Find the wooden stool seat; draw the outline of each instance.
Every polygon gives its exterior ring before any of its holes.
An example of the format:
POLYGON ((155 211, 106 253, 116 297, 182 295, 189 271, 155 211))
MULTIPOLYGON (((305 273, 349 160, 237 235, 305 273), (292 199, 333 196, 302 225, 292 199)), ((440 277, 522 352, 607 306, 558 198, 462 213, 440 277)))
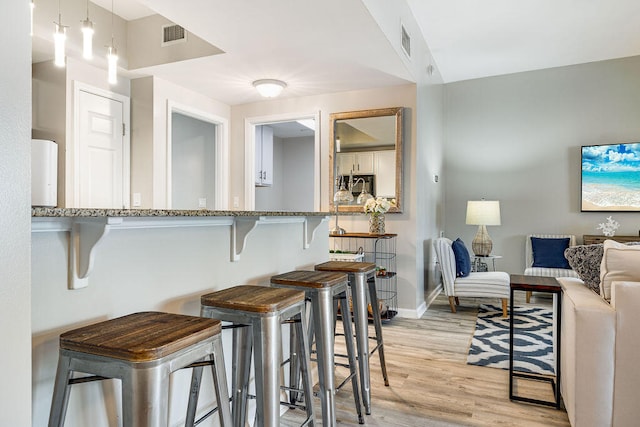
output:
POLYGON ((221 330, 221 322, 217 320, 191 316, 157 312, 141 312, 79 328, 62 334, 60 338, 60 348, 80 352, 135 362, 143 362, 155 360, 176 352, 215 335, 219 334, 221 330))
POLYGON ((292 286, 304 289, 307 288, 315 288, 315 289, 332 287, 343 284, 348 281, 348 277, 345 273, 317 271, 291 271, 280 275, 272 276, 270 280, 272 284, 292 286))
MULTIPOLYGON (((221 322, 214 319, 158 312, 139 312, 75 329, 61 334, 59 356, 48 427, 63 427, 71 390, 74 384, 119 378, 122 398, 122 427, 167 427, 169 423, 170 377, 173 372, 185 368, 193 368, 200 377, 204 366, 211 366, 220 426, 231 426, 232 422, 221 336, 221 322), (86 374, 75 378, 74 373, 86 374)), ((185 426, 195 426, 195 409, 187 414, 185 426)), ((190 399, 197 400, 197 393, 190 389, 190 399)))
POLYGON ((375 271, 376 266, 374 263, 360 262, 338 261, 329 261, 324 263, 316 265, 314 270, 321 271, 328 271, 350 273, 367 273, 375 271))
POLYGON ((278 289, 261 286, 249 285, 241 285, 230 288, 203 295, 201 298, 201 306, 214 307, 232 310, 255 313, 272 313, 280 311, 304 300, 304 293, 299 291, 286 289, 278 289))

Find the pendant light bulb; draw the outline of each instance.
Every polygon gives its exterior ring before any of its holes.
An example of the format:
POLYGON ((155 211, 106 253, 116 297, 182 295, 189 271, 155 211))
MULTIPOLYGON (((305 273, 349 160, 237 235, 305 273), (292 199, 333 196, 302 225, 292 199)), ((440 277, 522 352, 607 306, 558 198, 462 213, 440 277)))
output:
POLYGON ((117 48, 113 47, 113 43, 108 49, 107 59, 108 63, 108 83, 114 85, 112 84, 117 84, 117 61, 118 63, 117 48))
POLYGON ((93 26, 93 22, 89 18, 89 0, 87 0, 87 10, 86 19, 82 21, 82 26, 81 30, 83 35, 83 58, 89 60, 93 58, 92 46, 94 31, 93 26))
POLYGON ((93 26, 93 22, 88 19, 83 21, 82 29, 81 29, 83 36, 83 58, 89 60, 93 58, 92 43, 94 32, 93 26))
POLYGON ((54 57, 54 63, 56 66, 63 67, 65 66, 65 54, 66 32, 66 27, 62 25, 59 21, 56 25, 56 29, 54 35, 54 50, 55 48, 54 57))

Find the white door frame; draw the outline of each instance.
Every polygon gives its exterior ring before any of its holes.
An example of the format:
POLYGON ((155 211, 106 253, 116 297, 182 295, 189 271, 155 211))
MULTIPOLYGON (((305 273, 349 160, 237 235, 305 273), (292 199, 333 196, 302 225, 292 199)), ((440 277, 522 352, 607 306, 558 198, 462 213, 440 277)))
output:
POLYGON ((73 80, 72 84, 73 88, 73 122, 71 125, 73 138, 66 143, 65 192, 65 205, 68 207, 77 207, 80 199, 80 185, 78 177, 80 176, 79 153, 80 116, 79 105, 80 92, 84 92, 110 99, 122 103, 123 107, 123 123, 125 127, 125 131, 123 137, 123 174, 122 178, 123 204, 124 209, 130 209, 130 172, 131 167, 130 156, 130 97, 89 85, 85 83, 73 80))
POLYGON ((306 119, 314 119, 316 126, 314 133, 314 211, 320 211, 320 140, 320 111, 310 113, 290 113, 274 115, 245 118, 245 193, 244 211, 255 211, 255 130, 256 126, 281 122, 288 122, 306 119))
POLYGON ((175 112, 196 119, 216 125, 215 158, 215 189, 214 210, 228 210, 229 200, 229 120, 224 118, 196 108, 167 99, 167 131, 166 139, 167 143, 166 166, 166 201, 167 209, 172 209, 172 113, 175 112))

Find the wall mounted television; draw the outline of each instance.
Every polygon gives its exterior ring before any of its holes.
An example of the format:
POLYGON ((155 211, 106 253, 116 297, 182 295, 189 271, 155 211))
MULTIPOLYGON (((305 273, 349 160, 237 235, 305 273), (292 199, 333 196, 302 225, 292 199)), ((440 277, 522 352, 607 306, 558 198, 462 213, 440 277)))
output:
POLYGON ((619 143, 615 144, 582 146, 581 153, 581 211, 586 212, 619 211, 640 211, 640 141, 631 143, 619 143))

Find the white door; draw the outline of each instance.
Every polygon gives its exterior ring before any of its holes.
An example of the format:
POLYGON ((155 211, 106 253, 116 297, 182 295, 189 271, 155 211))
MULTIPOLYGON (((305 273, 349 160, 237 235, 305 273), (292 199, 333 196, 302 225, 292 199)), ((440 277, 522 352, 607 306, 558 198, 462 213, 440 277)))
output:
POLYGON ((78 206, 84 208, 122 208, 126 206, 124 198, 123 184, 124 170, 124 153, 123 102, 98 95, 81 90, 79 94, 79 138, 77 142, 79 166, 79 202, 78 206))

